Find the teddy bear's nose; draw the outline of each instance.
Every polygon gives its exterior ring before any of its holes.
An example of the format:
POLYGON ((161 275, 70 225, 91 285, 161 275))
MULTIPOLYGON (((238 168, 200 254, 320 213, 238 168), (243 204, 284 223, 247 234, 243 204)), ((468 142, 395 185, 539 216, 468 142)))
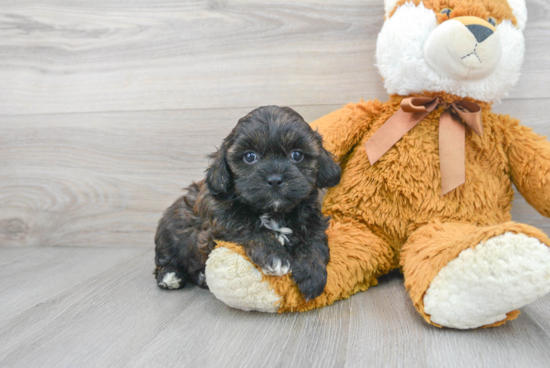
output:
POLYGON ((472 24, 470 25, 466 25, 466 27, 475 37, 478 43, 482 42, 494 33, 491 29, 482 25, 476 24, 472 24))

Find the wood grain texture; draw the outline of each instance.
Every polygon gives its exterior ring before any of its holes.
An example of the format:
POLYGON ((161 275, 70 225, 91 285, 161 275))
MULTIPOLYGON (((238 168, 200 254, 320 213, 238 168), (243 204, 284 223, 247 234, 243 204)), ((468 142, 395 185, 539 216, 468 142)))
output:
POLYGON ((522 313, 518 319, 498 328, 471 330, 438 329, 425 323, 415 310, 405 291, 402 277, 397 274, 390 274, 382 279, 379 285, 351 298, 352 316, 349 323, 350 329, 348 340, 354 345, 347 344, 346 367, 364 366, 365 362, 374 367, 480 367, 547 367, 550 356, 547 346, 550 341, 548 318, 550 294, 522 309, 522 313))
POLYGON ((229 309, 218 301, 210 298, 201 298, 183 314, 174 319, 166 329, 160 333, 145 347, 129 360, 129 366, 142 367, 150 367, 158 364, 195 367, 219 367, 231 365, 238 367, 342 367, 344 364, 348 324, 350 316, 349 301, 344 301, 332 307, 303 314, 274 314, 252 313, 229 309), (184 325, 189 337, 184 345, 175 338, 184 325))
POLYGON ((80 251, 76 252, 71 248, 32 248, 0 247, 0 256, 2 260, 0 266, 0 323, 25 310, 34 307, 39 307, 41 302, 54 296, 58 293, 69 289, 118 264, 127 259, 143 254, 147 250, 132 248, 85 248, 80 251))
MULTIPOLYGON (((181 188, 202 179, 207 165, 206 155, 212 153, 241 117, 253 108, 192 110, 119 113, 35 115, 21 116, 2 116, 0 127, 0 239, 1 245, 70 246, 152 246, 156 225, 162 213, 182 192, 181 188)), ((325 114, 339 106, 300 107, 299 111, 309 120, 325 114)))
MULTIPOLYGON (((217 300, 208 291, 191 287, 171 292, 158 289, 151 274, 153 251, 126 262, 124 266, 114 267, 87 281, 44 300, 37 308, 27 309, 0 324, 0 367, 69 367, 174 366, 197 367, 253 367, 297 366, 342 367, 344 362, 343 352, 347 344, 346 334, 349 317, 349 301, 311 313, 282 315, 244 312, 229 308, 217 300)), ((72 247, 74 254, 82 254, 85 250, 72 247)))
MULTIPOLYGON (((45 259, 60 258, 50 272, 32 268, 25 270, 31 279, 42 278, 42 285, 50 283, 59 287, 39 293, 32 305, 10 313, 0 324, 0 367, 158 367, 162 366, 209 367, 490 367, 547 367, 550 354, 547 347, 550 342, 550 295, 524 308, 517 320, 495 329, 460 331, 436 328, 426 324, 415 311, 405 292, 401 276, 395 273, 381 278, 379 286, 328 307, 310 312, 282 315, 239 311, 229 308, 217 300, 208 291, 193 287, 175 291, 158 290, 151 274, 153 253, 150 249, 137 256, 110 252, 111 264, 106 266, 104 254, 84 248, 40 248, 45 259), (74 278, 74 263, 96 264, 98 272, 70 285, 58 285, 56 280, 74 278)), ((5 248, 0 248, 2 263, 15 264, 30 248, 5 248)), ((28 293, 33 290, 32 284, 24 283, 19 286, 28 293)), ((7 284, 0 284, 0 294, 6 302, 4 291, 7 284)))
MULTIPOLYGON (((1 0, 0 8, 0 85, 10 87, 0 90, 0 110, 4 114, 19 114, 151 110, 256 106, 269 104, 296 105, 340 104, 360 99, 385 98, 383 83, 374 65, 376 37, 383 23, 383 0, 343 1, 187 1, 165 0, 152 2, 147 0, 85 2, 74 0, 18 1, 1 0)), ((522 78, 511 94, 512 98, 550 98, 550 75, 546 72, 550 61, 550 3, 544 0, 532 0, 527 2, 530 18, 525 32, 526 52, 522 78)))

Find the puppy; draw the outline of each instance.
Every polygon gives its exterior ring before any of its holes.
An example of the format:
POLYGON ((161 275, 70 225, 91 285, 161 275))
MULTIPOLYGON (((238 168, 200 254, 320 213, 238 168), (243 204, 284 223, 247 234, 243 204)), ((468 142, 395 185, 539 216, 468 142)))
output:
POLYGON ((215 246, 215 240, 229 241, 242 245, 249 258, 262 269, 264 274, 280 276, 289 272, 307 301, 313 299, 323 292, 327 278, 326 266, 329 260, 329 250, 325 233, 328 219, 322 215, 318 201, 318 189, 338 185, 342 169, 334 162, 331 154, 323 148, 321 135, 311 129, 298 113, 287 107, 266 106, 256 109, 241 119, 217 151, 210 157, 213 161, 206 173, 206 179, 187 188, 187 193, 167 209, 159 223, 155 239, 156 246, 155 271, 158 286, 164 289, 179 289, 188 281, 207 289, 204 272, 206 259, 215 246))

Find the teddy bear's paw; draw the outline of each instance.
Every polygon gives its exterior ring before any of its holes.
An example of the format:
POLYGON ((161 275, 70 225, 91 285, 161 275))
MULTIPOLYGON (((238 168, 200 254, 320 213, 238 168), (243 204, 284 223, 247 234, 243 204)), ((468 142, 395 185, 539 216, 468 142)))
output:
POLYGON ((277 312, 279 306, 281 302, 281 297, 275 292, 267 281, 262 281, 262 273, 249 261, 239 254, 225 247, 220 247, 211 252, 207 261, 205 272, 207 285, 212 293, 220 300, 231 307, 248 311, 252 310, 266 312, 277 312))
POLYGON ((442 326, 463 329, 487 326, 506 319, 508 313, 526 305, 543 296, 550 291, 550 251, 548 247, 535 238, 509 232, 492 238, 485 242, 461 252, 457 258, 449 262, 433 279, 424 297, 424 312, 429 315, 431 321, 442 326))

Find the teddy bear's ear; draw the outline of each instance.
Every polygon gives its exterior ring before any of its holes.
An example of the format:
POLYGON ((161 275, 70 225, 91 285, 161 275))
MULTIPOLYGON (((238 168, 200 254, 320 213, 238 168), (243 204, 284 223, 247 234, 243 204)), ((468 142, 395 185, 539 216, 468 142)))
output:
POLYGON ((384 0, 385 16, 387 18, 388 18, 390 14, 394 9, 395 8, 398 1, 399 0, 384 0))
POLYGON ((527 12, 525 0, 508 0, 508 3, 512 9, 512 11, 517 21, 517 26, 522 32, 524 29, 526 24, 527 18, 527 12))

